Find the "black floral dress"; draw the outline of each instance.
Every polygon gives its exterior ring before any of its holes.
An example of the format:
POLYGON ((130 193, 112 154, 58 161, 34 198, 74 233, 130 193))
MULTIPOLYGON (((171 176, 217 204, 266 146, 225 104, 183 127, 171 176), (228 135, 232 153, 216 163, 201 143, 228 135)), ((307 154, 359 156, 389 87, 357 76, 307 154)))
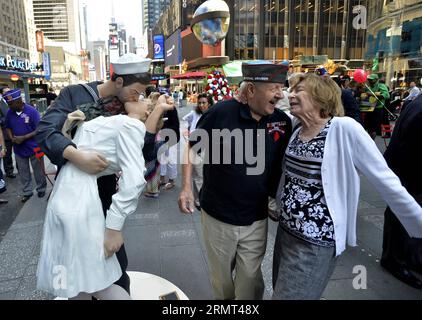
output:
POLYGON ((326 203, 322 182, 321 168, 324 155, 325 142, 331 123, 331 119, 327 124, 315 138, 306 142, 301 141, 298 134, 289 145, 286 151, 286 176, 284 190, 281 200, 283 209, 281 213, 280 226, 292 235, 298 238, 318 246, 331 247, 335 246, 334 225, 326 203))

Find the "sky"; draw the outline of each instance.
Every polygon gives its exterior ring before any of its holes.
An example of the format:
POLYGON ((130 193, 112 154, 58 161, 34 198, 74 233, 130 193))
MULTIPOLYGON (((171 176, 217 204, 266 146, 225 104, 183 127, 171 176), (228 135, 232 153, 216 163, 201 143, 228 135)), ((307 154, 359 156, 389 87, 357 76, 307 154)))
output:
POLYGON ((108 25, 111 21, 112 13, 112 2, 114 1, 114 15, 117 23, 122 23, 125 25, 127 32, 127 37, 132 36, 136 38, 138 43, 140 41, 142 34, 142 0, 83 0, 88 6, 88 35, 89 41, 102 40, 108 39, 108 25))

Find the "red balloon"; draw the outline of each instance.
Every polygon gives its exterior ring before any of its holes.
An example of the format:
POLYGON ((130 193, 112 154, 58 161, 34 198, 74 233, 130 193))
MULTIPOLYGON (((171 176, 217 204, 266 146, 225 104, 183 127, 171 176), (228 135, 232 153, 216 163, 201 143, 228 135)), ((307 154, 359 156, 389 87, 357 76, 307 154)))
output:
POLYGON ((364 70, 360 69, 357 69, 354 73, 353 77, 356 82, 361 83, 365 83, 367 80, 367 75, 364 70))

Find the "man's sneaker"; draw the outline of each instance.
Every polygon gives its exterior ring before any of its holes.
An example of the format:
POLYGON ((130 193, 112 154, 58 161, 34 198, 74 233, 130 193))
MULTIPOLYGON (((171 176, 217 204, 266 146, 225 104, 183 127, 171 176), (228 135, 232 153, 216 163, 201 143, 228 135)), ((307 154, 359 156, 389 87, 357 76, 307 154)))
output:
POLYGON ((4 199, 0 199, 0 204, 7 204, 8 202, 8 200, 4 199))
POLYGON ((45 195, 46 194, 44 190, 43 192, 38 192, 38 198, 43 198, 45 195))
POLYGON ((11 174, 7 174, 6 177, 9 178, 14 179, 18 176, 16 174, 12 173, 11 174))

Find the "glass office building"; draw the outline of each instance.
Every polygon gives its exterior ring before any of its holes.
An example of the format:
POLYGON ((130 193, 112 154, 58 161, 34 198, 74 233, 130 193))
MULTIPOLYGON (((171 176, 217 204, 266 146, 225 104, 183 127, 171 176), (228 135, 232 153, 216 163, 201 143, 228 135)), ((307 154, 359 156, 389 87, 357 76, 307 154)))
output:
POLYGON ((359 6, 367 6, 367 0, 261 0, 227 0, 231 8, 232 24, 227 43, 228 52, 231 59, 273 59, 277 60, 288 59, 296 59, 300 56, 326 55, 332 60, 353 59, 362 59, 365 49, 366 30, 362 28, 353 28, 353 21, 357 15, 353 12, 359 6), (229 47, 233 42, 233 48, 229 47))
POLYGON ((366 50, 365 58, 370 66, 384 78, 389 86, 407 88, 412 80, 419 84, 422 77, 422 0, 404 0, 398 1, 376 0, 371 0, 368 9, 367 52, 366 50))

